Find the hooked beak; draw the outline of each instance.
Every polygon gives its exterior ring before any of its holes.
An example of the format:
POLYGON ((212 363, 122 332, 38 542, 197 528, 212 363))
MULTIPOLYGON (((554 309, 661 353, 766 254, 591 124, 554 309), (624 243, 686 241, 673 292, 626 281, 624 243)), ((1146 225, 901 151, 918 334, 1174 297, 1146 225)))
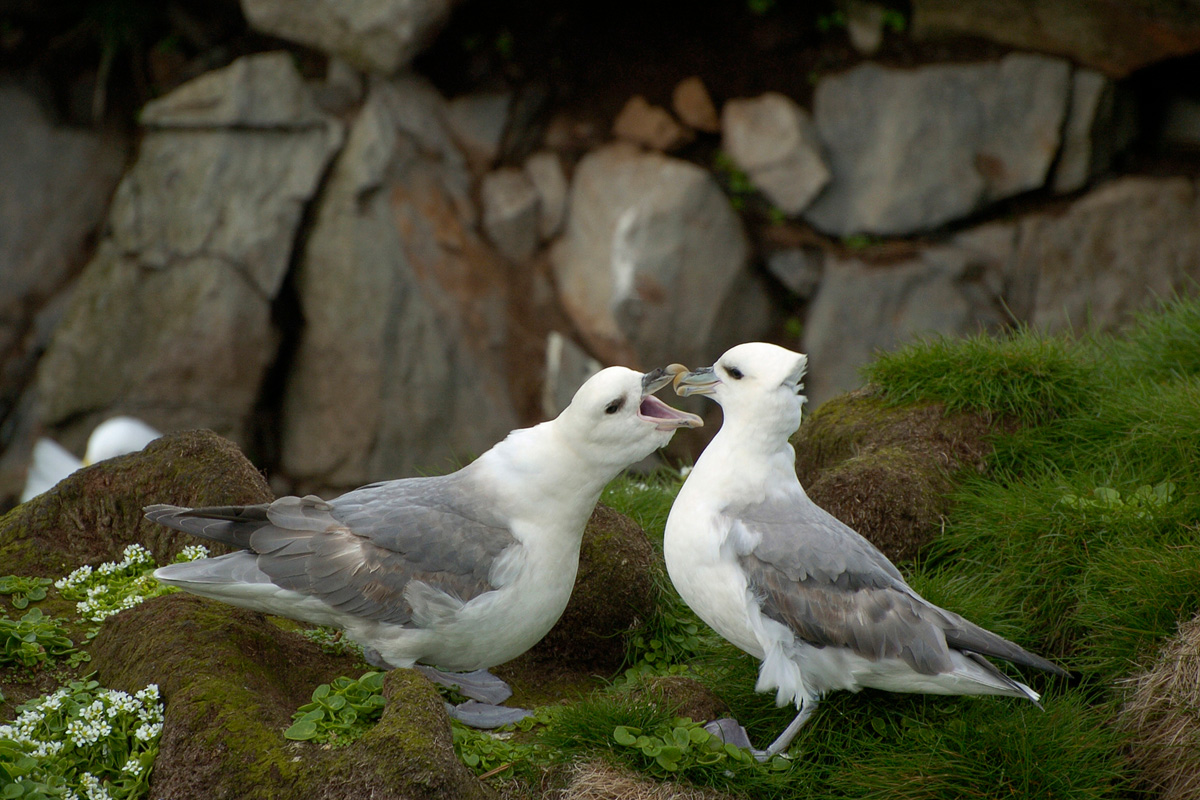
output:
POLYGON ((720 381, 715 374, 714 368, 710 366, 689 372, 681 372, 675 375, 673 382, 675 391, 677 395, 686 397, 694 394, 711 395, 720 381))
POLYGON ((664 369, 660 368, 645 374, 642 381, 643 395, 638 411, 639 418, 655 424, 657 431, 672 431, 683 427, 694 428, 703 426, 703 420, 696 415, 675 409, 652 395, 676 378, 679 370, 687 369, 674 364, 664 369))

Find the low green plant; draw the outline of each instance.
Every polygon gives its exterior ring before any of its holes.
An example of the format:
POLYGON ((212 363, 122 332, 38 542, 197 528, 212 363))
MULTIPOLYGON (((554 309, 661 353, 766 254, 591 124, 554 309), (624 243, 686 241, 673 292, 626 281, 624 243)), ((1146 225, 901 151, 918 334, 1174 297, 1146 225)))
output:
POLYGON ((301 706, 293 716, 294 723, 284 731, 285 738, 339 746, 351 743, 368 730, 381 716, 385 703, 382 693, 384 673, 369 671, 357 679, 344 676, 338 677, 330 684, 322 684, 314 690, 311 703, 301 706))
POLYGON ((1092 497, 1081 497, 1068 493, 1063 495, 1062 502, 1072 508, 1127 513, 1143 519, 1149 516, 1156 509, 1169 503, 1175 493, 1175 483, 1168 481, 1164 481, 1154 486, 1143 485, 1123 498, 1119 491, 1110 487, 1097 487, 1092 490, 1092 497))
POLYGON ((74 681, 52 693, 17 707, 18 716, 11 724, 0 726, 0 798, 87 798, 91 800, 131 800, 145 796, 162 729, 163 709, 156 685, 152 684, 134 694, 103 689, 95 680, 74 681))
POLYGON ((50 579, 35 577, 10 575, 0 577, 0 594, 13 595, 12 603, 15 608, 20 609, 26 608, 30 602, 37 602, 46 598, 47 588, 53 583, 50 579))
MULTIPOLYGON (((98 623, 123 610, 139 604, 150 598, 166 594, 178 590, 160 583, 151 576, 157 566, 151 553, 139 544, 129 544, 124 551, 120 562, 105 562, 95 569, 86 564, 53 584, 64 599, 75 601, 77 610, 83 620, 98 623)), ((200 559, 209 555, 206 547, 194 545, 183 549, 175 563, 200 559)), ((97 625, 90 630, 91 636, 99 630, 97 625)))
POLYGON ((58 621, 46 615, 38 607, 29 610, 18 620, 12 620, 6 616, 0 617, 0 666, 19 665, 28 668, 35 667, 53 657, 64 657, 75 653, 75 646, 58 621))
MULTIPOLYGON (((665 776, 698 766, 710 767, 721 766, 727 767, 735 763, 752 767, 758 763, 750 751, 725 742, 707 731, 703 725, 685 717, 678 717, 646 731, 636 727, 620 725, 613 729, 612 738, 618 745, 636 750, 647 760, 650 772, 665 776)), ((765 763, 768 768, 774 770, 787 770, 791 768, 790 761, 776 756, 765 763)))
POLYGON ((352 656, 362 659, 363 653, 362 646, 344 635, 341 631, 327 627, 310 628, 297 631, 301 636, 318 645, 326 654, 341 656, 352 656))

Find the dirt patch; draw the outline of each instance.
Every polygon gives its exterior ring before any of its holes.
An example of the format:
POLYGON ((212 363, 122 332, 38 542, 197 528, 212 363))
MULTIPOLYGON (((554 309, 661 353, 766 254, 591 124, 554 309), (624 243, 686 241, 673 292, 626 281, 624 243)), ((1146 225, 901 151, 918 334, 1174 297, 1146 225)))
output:
MULTIPOLYGON (((184 506, 237 505, 267 502, 274 498, 264 479, 234 444, 210 431, 198 430, 169 435, 153 442, 140 452, 108 460, 76 472, 47 492, 0 517, 0 558, 5 573, 57 578, 82 565, 120 559, 124 547, 137 542, 151 550, 159 564, 171 562, 183 547, 198 543, 193 537, 180 535, 144 519, 142 509, 148 504, 165 503, 184 506)), ((206 543, 215 553, 228 551, 206 543)))
POLYGON ((942 406, 933 404, 899 407, 888 406, 871 386, 828 401, 792 435, 798 476, 812 500, 869 539, 893 561, 912 559, 936 533, 949 507, 948 495, 962 470, 984 470, 991 447, 987 439, 992 427, 984 417, 967 413, 946 415, 942 406))
POLYGON ((1129 756, 1150 795, 1168 800, 1200 797, 1200 702, 1200 616, 1181 626, 1177 635, 1164 648, 1156 664, 1131 680, 1131 693, 1119 716, 1120 722, 1131 734, 1129 756))
POLYGON ((618 766, 600 761, 586 761, 569 766, 565 787, 546 796, 553 800, 725 800, 731 796, 710 790, 669 781, 656 782, 618 766))

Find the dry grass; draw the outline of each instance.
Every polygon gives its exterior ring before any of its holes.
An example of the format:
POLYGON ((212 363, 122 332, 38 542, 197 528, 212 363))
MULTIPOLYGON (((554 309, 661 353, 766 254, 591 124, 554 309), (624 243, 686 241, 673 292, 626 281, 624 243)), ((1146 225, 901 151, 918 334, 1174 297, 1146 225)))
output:
POLYGON ((569 779, 566 787, 547 796, 547 800, 729 800, 730 796, 707 789, 671 782, 657 782, 620 767, 600 761, 593 760, 573 764, 569 770, 569 779))
POLYGON ((1121 723, 1133 734, 1130 749, 1130 757, 1151 791, 1163 800, 1182 800, 1200 797, 1200 615, 1180 626, 1179 632, 1164 648, 1157 662, 1148 670, 1130 679, 1131 694, 1121 712, 1121 723))

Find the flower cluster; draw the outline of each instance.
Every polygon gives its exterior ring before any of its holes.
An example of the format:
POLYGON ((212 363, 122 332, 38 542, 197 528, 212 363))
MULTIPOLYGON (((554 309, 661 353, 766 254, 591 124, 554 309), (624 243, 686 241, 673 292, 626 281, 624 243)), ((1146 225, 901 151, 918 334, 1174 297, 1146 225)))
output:
POLYGON ((16 783, 52 787, 63 797, 79 800, 121 800, 143 796, 148 788, 149 772, 157 753, 164 715, 157 686, 153 684, 134 694, 103 689, 94 681, 78 681, 19 707, 16 720, 0 727, 0 774, 7 772, 16 783))
MULTIPOLYGON (((77 601, 76 606, 79 615, 85 620, 98 623, 121 611, 139 604, 150 598, 173 591, 170 587, 161 586, 150 574, 156 565, 151 553, 141 545, 131 544, 124 549, 122 561, 102 563, 99 567, 82 566, 55 583, 64 598, 77 601)), ((207 547, 193 545, 184 549, 176 561, 191 561, 208 556, 207 547)))

